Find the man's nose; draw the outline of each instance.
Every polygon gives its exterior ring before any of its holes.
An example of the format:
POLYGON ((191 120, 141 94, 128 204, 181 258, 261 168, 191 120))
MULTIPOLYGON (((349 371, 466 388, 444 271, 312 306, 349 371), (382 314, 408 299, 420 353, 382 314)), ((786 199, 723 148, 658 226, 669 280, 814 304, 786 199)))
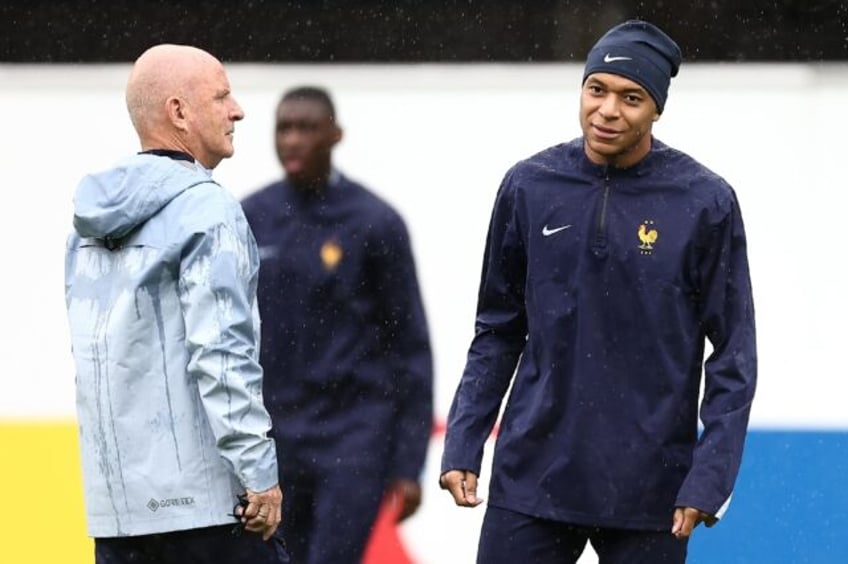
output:
POLYGON ((599 113, 604 117, 610 119, 617 117, 619 113, 619 99, 613 94, 607 94, 604 98, 599 108, 599 113))
POLYGON ((290 127, 280 133, 280 140, 284 146, 294 146, 298 145, 302 143, 304 137, 303 132, 300 128, 294 127, 290 127))
POLYGON ((243 110, 239 104, 234 99, 233 104, 233 108, 231 114, 231 119, 234 121, 239 121, 244 119, 245 115, 243 110))

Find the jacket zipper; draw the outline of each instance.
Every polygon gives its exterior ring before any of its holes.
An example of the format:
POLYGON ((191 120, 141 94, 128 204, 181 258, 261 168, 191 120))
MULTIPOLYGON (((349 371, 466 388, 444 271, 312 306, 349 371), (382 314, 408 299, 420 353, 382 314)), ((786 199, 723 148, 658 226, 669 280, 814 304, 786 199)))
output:
POLYGON ((596 256, 601 257, 606 256, 607 247, 606 234, 606 228, 605 228, 607 208, 610 190, 610 177, 608 171, 604 173, 604 182, 601 206, 598 221, 597 229, 593 251, 596 256))

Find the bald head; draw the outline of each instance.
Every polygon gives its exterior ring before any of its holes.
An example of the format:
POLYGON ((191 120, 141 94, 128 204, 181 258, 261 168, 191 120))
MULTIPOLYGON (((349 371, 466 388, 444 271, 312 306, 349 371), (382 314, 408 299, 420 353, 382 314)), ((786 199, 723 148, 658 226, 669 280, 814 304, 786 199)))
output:
POLYGON ((126 101, 130 117, 137 132, 143 138, 161 125, 167 119, 166 102, 171 96, 184 97, 191 88, 193 79, 202 68, 221 63, 216 58, 201 49, 183 45, 162 44, 153 47, 144 52, 136 61, 131 72, 126 89, 126 101))
POLYGON ((161 44, 148 49, 136 61, 130 74, 126 89, 126 101, 129 114, 144 149, 172 149, 187 152, 210 169, 216 166, 221 158, 231 157, 234 122, 242 119, 243 113, 231 94, 228 80, 221 62, 203 49, 185 45, 161 44))

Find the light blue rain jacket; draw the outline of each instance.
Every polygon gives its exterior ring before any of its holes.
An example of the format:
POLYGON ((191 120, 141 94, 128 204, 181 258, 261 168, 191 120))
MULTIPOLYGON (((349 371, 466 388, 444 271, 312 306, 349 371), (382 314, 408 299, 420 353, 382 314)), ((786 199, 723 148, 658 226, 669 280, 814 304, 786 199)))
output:
POLYGON ((255 296, 259 263, 256 245, 237 200, 211 179, 208 171, 193 163, 152 155, 134 155, 110 170, 83 178, 75 195, 74 233, 69 237, 66 258, 66 298, 76 370, 77 402, 88 531, 94 537, 137 535, 231 523, 236 492, 267 490, 278 481, 274 442, 266 436, 271 421, 262 403, 262 371, 258 363, 259 319, 255 296))

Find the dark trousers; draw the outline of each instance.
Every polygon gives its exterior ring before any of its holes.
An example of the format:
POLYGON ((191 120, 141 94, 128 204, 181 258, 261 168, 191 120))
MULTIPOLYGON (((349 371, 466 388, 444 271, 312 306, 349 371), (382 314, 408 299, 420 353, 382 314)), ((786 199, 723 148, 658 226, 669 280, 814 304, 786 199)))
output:
POLYGON ((239 535, 233 535, 233 525, 223 525, 203 528, 136 536, 95 539, 95 564, 288 564, 290 561, 280 536, 276 535, 266 542, 257 533, 243 532, 239 535))
POLYGON ((284 486, 283 517, 282 527, 293 564, 360 564, 384 494, 384 480, 380 472, 351 471, 349 467, 338 470, 317 474, 298 472, 283 476, 281 482, 284 486))
POLYGON ((556 521, 537 518, 488 505, 479 538, 477 564, 567 564, 576 563, 589 541, 599 557, 599 564, 685 564, 688 542, 674 537, 671 533, 671 517, 668 531, 646 531, 582 527, 556 521))

